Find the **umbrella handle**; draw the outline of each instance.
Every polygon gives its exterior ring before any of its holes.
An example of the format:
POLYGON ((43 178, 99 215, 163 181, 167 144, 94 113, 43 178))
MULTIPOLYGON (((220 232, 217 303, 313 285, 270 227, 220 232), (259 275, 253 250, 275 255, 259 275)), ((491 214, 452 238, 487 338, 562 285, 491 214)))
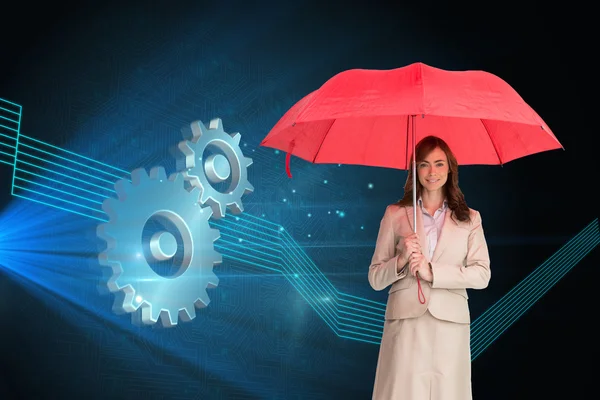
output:
POLYGON ((288 152, 286 155, 286 172, 289 178, 293 178, 292 177, 290 169, 290 165, 291 153, 288 152))
POLYGON ((426 300, 424 295, 418 273, 416 275, 418 286, 418 297, 419 301, 421 304, 425 304, 426 300))

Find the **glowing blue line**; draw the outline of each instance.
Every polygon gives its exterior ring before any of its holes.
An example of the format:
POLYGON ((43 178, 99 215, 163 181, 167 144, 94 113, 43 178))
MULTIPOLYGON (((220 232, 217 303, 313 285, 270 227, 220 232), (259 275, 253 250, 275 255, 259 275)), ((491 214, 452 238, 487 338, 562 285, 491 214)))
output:
MULTIPOLYGON (((57 157, 66 161, 74 163, 96 171, 98 171, 104 174, 109 175, 118 179, 122 179, 123 177, 119 175, 112 174, 101 169, 94 167, 89 166, 89 165, 72 160, 40 149, 26 144, 21 142, 21 146, 23 146, 31 148, 37 151, 57 157)), ((110 181, 109 183, 114 183, 114 181, 110 181)))
MULTIPOLYGON (((297 249, 285 247, 281 247, 286 250, 286 253, 289 257, 290 264, 292 264, 299 271, 295 273, 301 272, 303 268, 300 260, 298 256, 292 251, 297 249)), ((337 323, 337 314, 336 309, 334 304, 328 308, 328 312, 333 312, 334 316, 334 319, 337 323)), ((305 276, 310 278, 313 276, 310 274, 304 274, 300 273, 296 279, 301 281, 303 280, 299 278, 305 276)), ((325 290, 322 290, 326 297, 334 299, 337 299, 325 290)), ((323 298, 323 293, 318 297, 323 298)), ((337 302, 328 302, 329 304, 337 302)), ((323 289, 321 286, 319 289, 323 289)), ((281 236, 282 238, 285 234, 281 236)))
MULTIPOLYGON (((8 139, 16 141, 16 138, 2 133, 0 133, 0 136, 4 137, 8 139)), ((10 145, 13 147, 15 146, 10 145)))
MULTIPOLYGON (((383 328, 384 321, 385 320, 380 318, 377 324, 376 324, 369 322, 360 322, 361 324, 378 328, 378 330, 376 331, 370 331, 381 333, 383 328)), ((354 324, 356 321, 350 318, 344 317, 338 317, 342 320, 352 321, 354 324)), ((353 326, 358 329, 365 329, 363 328, 358 326, 352 325, 347 325, 349 326, 353 326)))
MULTIPOLYGON (((380 327, 382 325, 380 324, 376 325, 360 321, 351 320, 352 322, 368 325, 380 327)), ((350 320, 349 318, 341 317, 338 314, 339 310, 334 310, 336 315, 336 320, 337 322, 337 318, 346 320, 350 320)), ((246 247, 239 245, 241 244, 228 242, 228 244, 229 244, 236 247, 242 247, 246 248, 246 247)), ((356 325, 346 324, 342 324, 348 326, 352 326, 358 329, 367 329, 356 325)), ((244 256, 254 257, 245 252, 237 252, 236 250, 236 253, 246 255, 244 256)), ((382 320, 378 319, 372 318, 372 320, 380 322, 382 320)), ((281 257, 276 257, 280 262, 282 261, 281 257)), ((352 315, 352 313, 343 312, 343 313, 352 315)), ((312 293, 310 294, 314 297, 317 297, 312 293)), ((383 316, 380 312, 379 317, 383 316)), ((361 316, 363 318, 367 318, 362 316, 361 316)), ((231 235, 227 235, 225 236, 229 236, 231 235)))
POLYGON ((28 197, 24 196, 21 194, 14 193, 11 195, 18 197, 41 204, 65 211, 80 215, 86 217, 101 221, 102 222, 106 222, 105 220, 97 217, 86 214, 70 209, 63 208, 51 203, 48 203, 43 201, 28 197))
MULTIPOLYGON (((374 315, 374 316, 383 317, 385 314, 385 310, 379 310, 380 312, 369 311, 363 310, 357 310, 354 307, 341 304, 337 305, 342 308, 345 308, 353 310, 357 312, 374 315)), ((361 315, 360 314, 361 318, 370 319, 374 319, 374 318, 368 315, 361 315)), ((348 314, 348 312, 344 311, 339 311, 342 313, 348 314)), ((380 321, 380 318, 376 320, 380 321)), ((354 314, 357 315, 359 314, 354 314)))
MULTIPOLYGON (((481 339, 477 339, 480 341, 486 339, 488 335, 493 334, 495 327, 503 323, 507 318, 510 319, 512 315, 522 310, 523 304, 520 309, 516 307, 512 310, 503 313, 496 320, 492 320, 491 324, 488 323, 484 331, 479 330, 479 337, 484 337, 481 339)), ((530 299, 542 290, 548 289, 556 283, 556 279, 554 282, 531 292, 525 292, 526 299, 530 299)), ((577 246, 572 252, 571 256, 566 256, 569 258, 565 261, 569 262, 575 258, 576 258, 581 248, 577 246)), ((558 268, 554 268, 550 270, 555 272, 548 278, 553 278, 560 275, 561 270, 558 268)), ((553 266, 558 263, 563 261, 564 256, 562 258, 551 264, 553 266)), ((583 245, 584 249, 588 248, 586 241, 583 245)), ((565 273, 573 267, 569 267, 565 273)), ((473 342, 479 343, 477 340, 473 342)), ((538 301, 536 299, 532 302, 538 301)))
MULTIPOLYGON (((295 279, 292 281, 294 286, 300 291, 304 291, 312 296, 316 299, 320 298, 318 297, 320 296, 316 296, 314 295, 316 294, 308 289, 312 287, 309 285, 304 286, 296 282, 299 282, 304 283, 302 282, 304 281, 295 279)), ((241 254, 252 257, 246 252, 242 253, 241 254)), ((280 256, 276 258, 281 262, 283 261, 280 256)), ((240 247, 241 247, 238 243, 234 243, 235 246, 240 247)), ((335 321, 337 319, 333 318, 334 320, 335 321)), ((228 236, 230 235, 224 234, 228 236)), ((293 274, 289 274, 290 276, 293 274)), ((332 317, 335 317, 333 316, 329 315, 332 317)), ((325 309, 325 307, 322 308, 325 309)))
MULTIPOLYGON (((319 269, 307 275, 322 278, 318 281, 314 279, 320 284, 322 289, 331 297, 338 300, 335 289, 331 283, 324 275, 319 269), (321 282, 324 280, 326 283, 321 282), (330 293, 328 289, 332 291, 330 293)), ((297 246, 293 246, 293 239, 290 241, 291 237, 287 231, 282 231, 282 235, 280 236, 288 245, 292 244, 289 248, 291 255, 293 250, 301 255, 297 256, 294 254, 299 260, 306 254, 297 246)), ((308 268, 305 270, 310 271, 308 268)), ((310 265, 314 263, 309 263, 310 265)))
POLYGON ((582 243, 582 247, 574 249, 573 254, 566 256, 567 260, 557 260, 553 265, 563 262, 568 263, 564 271, 559 268, 552 268, 553 274, 548 277, 548 281, 543 286, 535 287, 532 291, 525 293, 525 297, 520 305, 518 304, 509 312, 504 313, 499 319, 494 320, 491 325, 486 326, 487 329, 481 334, 473 347, 474 351, 483 346, 494 341, 500 334, 497 334, 498 329, 501 329, 503 324, 509 326, 517 319, 521 316, 563 277, 567 273, 568 273, 577 262, 595 248, 598 242, 598 237, 591 236, 586 242, 582 243))
MULTIPOLYGON (((22 109, 21 105, 14 103, 5 99, 0 98, 0 103, 3 102, 13 105, 19 108, 20 111, 22 109)), ((7 109, 6 109, 6 110, 10 112, 15 112, 7 109)))
MULTIPOLYGON (((340 311, 336 309, 334 309, 337 318, 336 319, 338 318, 346 320, 351 320, 349 319, 344 317, 340 317, 338 314, 340 311)), ((229 244, 238 247, 244 247, 246 250, 247 248, 246 246, 242 246, 239 244, 234 242, 229 244)), ((366 329, 355 325, 343 324, 349 326, 354 326, 358 329, 366 329)), ((227 236, 235 238, 236 237, 226 234, 221 235, 225 238, 227 236)), ((372 325, 367 323, 359 321, 353 321, 362 324, 372 325)), ((342 313, 352 315, 354 314, 343 311, 341 311, 342 313)), ((242 253, 241 254, 252 257, 246 252, 242 253)), ((372 318, 372 320, 380 322, 380 319, 378 319, 372 318)), ((362 318, 366 318, 366 317, 358 315, 359 314, 355 314, 353 315, 359 316, 362 318)), ((258 244, 254 244, 255 246, 266 247, 258 244)), ((281 257, 275 257, 279 260, 282 261, 281 257)), ((383 316, 380 312, 379 317, 383 316)), ((382 324, 377 324, 379 325, 373 325, 374 326, 379 326, 382 324)), ((264 252, 260 252, 261 254, 265 254, 264 252)), ((310 293, 313 295, 315 294, 310 293)))
MULTIPOLYGON (((114 185, 114 183, 116 182, 107 180, 100 178, 95 175, 91 174, 69 167, 63 165, 43 158, 38 157, 22 151, 19 151, 19 154, 22 154, 32 158, 34 158, 47 163, 53 164, 71 171, 77 172, 77 173, 85 175, 98 180, 114 185)), ((21 146, 23 146, 22 143, 21 146)))
POLYGON ((15 185, 13 186, 19 189, 24 190, 38 194, 42 196, 48 197, 59 201, 68 203, 73 205, 92 210, 93 211, 98 212, 98 210, 93 208, 89 207, 76 203, 63 199, 57 197, 33 190, 15 185))
MULTIPOLYGON (((221 222, 226 222, 227 224, 231 224, 240 227, 248 227, 252 225, 257 226, 261 228, 263 228, 273 232, 277 234, 279 231, 279 229, 272 228, 268 228, 260 225, 260 224, 248 221, 246 225, 237 224, 237 223, 230 220, 224 220, 222 219, 218 221, 221 222)), ((270 237, 274 238, 276 238, 279 236, 275 235, 270 237)), ((256 232, 263 233, 263 232, 257 230, 253 230, 256 232)), ((239 221, 240 217, 237 217, 236 220, 239 221)), ((265 235, 267 234, 266 232, 265 235)))
MULTIPOLYGON (((58 175, 61 176, 81 182, 87 185, 94 186, 104 190, 107 191, 111 192, 111 194, 114 194, 114 189, 115 188, 111 189, 94 184, 75 177, 58 172, 54 171, 50 169, 33 164, 22 160, 19 160, 18 162, 32 166, 58 175)), ((48 178, 46 179, 52 180, 58 183, 62 183, 64 182, 53 179, 49 178, 48 178)), ((20 170, 22 169, 16 168, 16 170, 20 170)))
MULTIPOLYGON (((313 289, 313 290, 304 289, 306 290, 306 291, 316 298, 321 298, 324 296, 319 296, 315 295, 319 292, 314 291, 314 288, 310 285, 307 284, 307 287, 313 289)), ((337 317, 336 311, 334 306, 332 309, 327 309, 328 313, 333 313, 332 318, 337 322, 336 316, 337 317)), ((229 221, 228 223, 233 224, 231 225, 243 227, 242 225, 229 221)), ((326 297, 331 297, 328 293, 326 297)), ((265 234, 265 236, 270 236, 272 235, 265 234)), ((281 266, 286 265, 284 262, 281 266)), ((294 263, 298 260, 294 259, 294 263)), ((298 267, 298 264, 294 266, 298 267)), ((301 279, 300 282, 304 282, 301 279)), ((255 223, 251 223, 249 224, 253 224, 255 223)), ((291 274, 289 275, 293 275, 295 274, 291 274)), ((301 266, 300 269, 302 269, 301 266)), ((261 240, 263 239, 258 239, 261 240)))
MULTIPOLYGON (((340 300, 354 305, 355 306, 362 306, 360 307, 366 306, 361 302, 356 302, 344 299, 340 299, 337 294, 339 293, 331 283, 324 275, 316 266, 312 260, 308 257, 304 251, 300 251, 300 253, 306 261, 306 263, 314 267, 313 270, 320 276, 329 283, 329 285, 333 290, 333 296, 336 300, 336 305, 341 306, 338 302, 340 300)), ((288 238, 292 238, 287 233, 288 238)), ((367 307, 372 307, 371 305, 367 307)))
MULTIPOLYGON (((260 233, 272 239, 279 239, 278 242, 284 242, 282 243, 276 244, 285 251, 289 258, 291 270, 284 262, 282 265, 287 273, 284 273, 285 278, 294 286, 298 288, 304 287, 305 283, 303 279, 292 278, 292 274, 288 273, 295 268, 299 268, 299 270, 304 271, 303 277, 310 277, 314 276, 320 279, 315 279, 318 286, 320 286, 319 290, 325 290, 325 294, 328 295, 328 298, 338 299, 344 302, 355 304, 375 309, 373 306, 344 299, 338 298, 337 294, 348 298, 359 299, 363 302, 367 301, 373 304, 379 305, 383 307, 386 304, 366 299, 362 299, 358 297, 339 292, 316 266, 305 253, 291 238, 288 232, 284 230, 283 231, 283 235, 280 235, 276 238, 261 231, 255 229, 251 229, 250 235, 255 235, 256 233, 260 233), (328 288, 333 289, 333 295, 327 293, 328 288), (303 265, 303 261, 307 262, 308 266, 303 265)), ((350 338, 351 337, 341 335, 337 332, 348 332, 350 331, 329 325, 330 309, 324 304, 320 308, 328 314, 326 318, 315 306, 315 304, 324 302, 316 301, 317 297, 316 295, 313 299, 306 298, 304 290, 299 290, 300 294, 304 297, 307 302, 323 319, 326 324, 340 337, 350 338)), ((334 304, 334 301, 326 301, 326 303, 332 304, 335 317, 334 319, 338 324, 346 326, 353 326, 345 323, 341 323, 336 319, 351 320, 348 318, 342 317, 336 314, 340 313, 354 315, 352 314, 338 309, 337 307, 345 308, 354 310, 355 308, 339 304, 334 304)), ((84 216, 100 220, 105 221, 86 214, 79 213, 73 210, 65 209, 52 204, 46 203, 30 198, 24 197, 24 198, 57 208, 84 216)), ((259 220, 263 223, 259 226, 263 229, 266 228, 265 223, 274 226, 280 226, 273 223, 251 215, 247 213, 245 216, 259 220)), ((32 138, 29 139, 55 148, 98 163, 103 164, 96 161, 48 144, 42 142, 32 138)), ((249 255, 248 252, 239 252, 235 250, 227 249, 237 254, 241 254, 247 257, 249 256, 260 260, 260 257, 249 255)), ((282 270, 278 270, 254 263, 251 263, 262 268, 270 269, 275 272, 282 273, 282 270)), ((17 130, 17 136, 16 153, 18 155, 19 133, 17 130)), ((370 335, 358 332, 350 332, 356 335, 365 336, 370 336, 370 335)), ((234 257, 234 258, 247 264, 252 262, 234 257)), ((352 339, 364 341, 370 343, 378 343, 364 340, 358 338, 352 337, 352 339)), ((57 198, 40 193, 41 194, 64 202, 65 200, 57 198)), ((364 313, 376 314, 374 312, 370 311, 359 310, 364 313)), ((243 226, 240 224, 231 223, 235 226, 247 228, 247 226, 243 226)), ((66 201, 67 202, 81 207, 88 208, 79 204, 66 201)), ((259 243, 258 243, 254 243, 261 248, 268 248, 259 243)), ((235 243, 230 243, 236 247, 245 247, 235 243)), ((263 242, 268 242, 268 240, 259 238, 257 239, 263 242)), ((370 317, 361 315, 361 318, 367 319, 371 319, 370 317)), ((369 329, 361 327, 357 329, 372 331, 369 329)), ((542 289, 538 288, 535 293, 539 294, 542 289)), ((255 251, 260 254, 267 255, 265 252, 255 251)), ((365 325, 374 325, 364 322, 359 322, 365 325)), ((254 223, 248 221, 250 225, 259 225, 254 223)), ((107 166, 116 170, 122 170, 106 165, 107 166)), ((279 257, 270 256, 280 260, 282 259, 279 257)), ((23 153, 31 157, 38 158, 31 155, 23 153)), ((280 229, 276 231, 280 234, 282 230, 280 229)), ((16 156, 15 158, 14 167, 16 167, 16 156)), ((312 290, 317 287, 309 286, 312 290)), ((267 260, 261 259, 261 261, 266 262, 267 260)), ((47 154, 52 154, 47 152, 41 151, 47 154)), ((13 173, 13 184, 15 177, 13 173)), ((34 148, 31 145, 26 147, 34 148)), ((68 161, 73 161, 64 158, 62 158, 68 161)), ((44 168, 33 165, 42 169, 46 169, 44 168)), ((235 219, 239 221, 239 216, 235 219)), ((233 237, 233 236, 226 234, 224 235, 233 237)), ((531 294, 527 297, 532 298, 531 294)), ((25 162, 25 164, 34 165, 25 162)), ((80 181, 89 184, 87 182, 79 180, 80 181)), ((25 188, 21 188, 25 190, 30 190, 25 188)), ((19 118, 19 126, 20 124, 20 116, 19 118)), ((61 166, 60 164, 52 163, 61 166)), ((66 167, 62 166, 64 168, 71 169, 66 167)), ((306 290, 307 294, 310 291, 306 290)), ((40 159, 43 161, 48 161, 46 160, 40 159)), ((123 172, 129 174, 125 171, 121 171, 123 172)), ((555 275, 559 273, 556 271, 555 275)), ((24 180, 26 179, 18 178, 24 180)), ((49 188, 54 190, 54 188, 49 188)), ((16 195, 22 197, 24 196, 16 195)), ((230 230, 230 228, 225 229, 230 230)))
MULTIPOLYGON (((13 156, 14 158, 14 155, 9 153, 3 152, 5 151, 0 151, 0 154, 6 155, 12 158, 13 156)), ((9 164, 12 165, 12 163, 9 164)))
POLYGON ((243 214, 243 219, 255 219, 261 222, 261 224, 266 224, 275 226, 278 231, 282 226, 271 221, 266 220, 262 218, 255 216, 251 214, 243 214))
POLYGON ((123 173, 127 176, 130 176, 130 172, 117 168, 108 164, 103 163, 93 159, 76 153, 71 151, 67 150, 61 148, 48 143, 43 142, 34 138, 24 135, 20 136, 27 139, 47 146, 64 152, 81 158, 101 165, 110 168, 123 173))
MULTIPOLYGON (((340 317, 340 313, 348 314, 350 315, 354 315, 361 318, 368 318, 364 316, 359 314, 344 312, 346 311, 340 311, 337 307, 342 305, 337 304, 337 301, 335 305, 333 308, 333 312, 335 313, 336 319, 340 317)), ((297 246, 288 246, 290 247, 285 247, 285 249, 297 249, 297 246)), ((312 274, 305 272, 304 271, 302 275, 307 276, 312 276, 312 274)), ((330 293, 327 293, 328 297, 333 297, 331 298, 336 299, 336 297, 331 295, 330 293)), ((243 227, 243 226, 239 224, 231 223, 231 224, 236 226, 243 227)), ((373 313, 375 315, 381 316, 383 312, 381 312, 377 314, 373 313)), ((307 259, 306 255, 304 254, 303 253, 303 258, 307 259)), ((357 323, 363 323, 365 322, 358 321, 354 321, 357 323)), ((319 272, 320 276, 323 276, 321 272, 317 270, 319 272)), ((363 306, 363 304, 357 303, 358 304, 362 306, 363 306)), ((306 261, 310 262, 310 259, 306 261)), ((320 289, 323 289, 322 285, 320 289)), ((367 310, 363 312, 367 313, 367 310)), ((358 327, 356 328, 363 329, 359 327, 358 327)), ((370 307, 372 306, 367 306, 370 307)), ((349 308, 351 307, 346 307, 349 308)), ((379 310, 382 311, 384 310, 379 310)))
POLYGON ((338 334, 337 336, 344 339, 349 339, 359 341, 370 344, 380 345, 380 341, 373 341, 362 339, 352 337, 344 335, 340 335, 338 334))
POLYGON ((37 186, 39 186, 62 193, 80 198, 84 200, 90 201, 90 202, 101 205, 103 203, 99 201, 94 201, 84 197, 58 189, 45 185, 38 183, 19 177, 15 177, 15 179, 35 184, 37 186))
POLYGON ((17 168, 18 171, 38 177, 42 179, 48 180, 59 183, 62 185, 68 186, 78 190, 84 191, 97 196, 105 200, 106 196, 100 194, 80 187, 79 187, 60 181, 55 180, 39 174, 25 170, 17 168))
MULTIPOLYGON (((0 114, 0 118, 11 122, 15 123, 17 122, 9 118, 5 117, 1 115, 0 114)), ((0 108, 1 110, 1 106, 0 108)))
POLYGON ((12 166, 13 164, 14 163, 3 160, 0 159, 0 163, 4 163, 5 164, 10 165, 12 166))
MULTIPOLYGON (((17 133, 15 145, 15 152, 13 162, 13 170, 12 179, 11 194, 14 195, 14 186, 15 176, 17 168, 18 149, 20 134, 20 129, 15 130, 17 133)), ((18 126, 20 127, 21 116, 21 112, 19 112, 19 121, 18 126)), ((20 105, 19 107, 19 111, 21 111, 20 105)), ((7 101, 7 103, 11 103, 9 102, 7 101)))
MULTIPOLYGON (((254 250, 253 251, 257 253, 262 254, 269 257, 273 257, 277 258, 277 256, 272 255, 262 251, 254 250)), ((221 236, 223 237, 227 237, 236 238, 236 236, 230 235, 226 233, 221 232, 221 236)), ((255 243, 255 246, 263 248, 269 249, 269 247, 265 246, 255 243)), ((236 246, 242 246, 238 243, 234 243, 232 240, 232 244, 236 246)), ((227 228, 224 228, 219 231, 221 231, 227 228)))
MULTIPOLYGON (((525 302, 531 297, 531 294, 537 292, 537 290, 543 288, 544 282, 542 279, 535 279, 533 274, 521 282, 530 282, 530 284, 523 286, 518 299, 514 299, 498 310, 496 318, 486 324, 486 330, 491 329, 495 324, 500 323, 507 317, 509 317, 515 310, 513 307, 517 304, 525 302)), ((552 257, 546 262, 550 261, 550 263, 543 268, 550 273, 545 276, 546 281, 550 279, 560 272, 560 268, 556 267, 559 263, 568 262, 573 257, 572 251, 578 251, 580 245, 585 245, 585 241, 588 237, 586 232, 586 237, 578 239, 578 243, 573 244, 574 250, 569 248, 570 254, 562 250, 559 257, 552 257)))
POLYGON ((567 251, 568 248, 579 241, 579 238, 587 233, 587 231, 595 221, 590 224, 574 237, 565 244, 552 256, 541 265, 532 273, 509 291, 506 295, 501 298, 484 313, 478 319, 472 326, 472 332, 477 332, 480 323, 486 322, 490 318, 495 317, 496 309, 499 308, 501 312, 513 298, 518 296, 523 287, 529 287, 531 280, 538 280, 537 276, 541 274, 545 269, 548 263, 552 263, 555 258, 560 257, 560 255, 567 251))
MULTIPOLYGON (((382 309, 385 310, 387 304, 377 301, 366 299, 361 298, 357 296, 341 292, 338 292, 341 296, 346 297, 354 298, 363 301, 363 300, 376 305, 381 306, 382 309)), ((364 304, 367 307, 375 308, 375 307, 364 304)), ((381 308, 376 308, 379 309, 381 308)))
MULTIPOLYGON (((7 143, 0 142, 0 145, 3 146, 13 149, 16 147, 13 145, 11 145, 7 143)), ((14 154, 8 154, 12 157, 14 157, 14 154)))
POLYGON ((0 128, 4 128, 15 132, 18 132, 18 129, 13 128, 6 126, 2 124, 0 124, 0 128))
MULTIPOLYGON (((276 259, 274 261, 268 260, 263 259, 265 258, 258 257, 251 255, 246 252, 242 251, 238 251, 228 248, 227 254, 230 251, 234 252, 234 251, 247 257, 263 262, 278 265, 282 262, 282 258, 280 257, 272 257, 276 259)), ((228 245, 236 247, 243 247, 235 243, 225 241, 228 245)))
MULTIPOLYGON (((539 295, 537 299, 533 302, 519 314, 515 315, 513 319, 504 325, 504 329, 499 330, 501 331, 496 330, 496 334, 490 337, 487 341, 482 343, 478 342, 474 350, 472 350, 472 354, 474 354, 473 359, 479 355, 493 343, 500 336, 519 318, 535 304, 545 293, 545 292, 539 295)), ((581 257, 576 257, 575 260, 569 269, 569 270, 564 272, 561 276, 556 279, 552 286, 557 282, 568 272, 584 257, 592 251, 600 242, 600 240, 595 241, 597 242, 591 244, 586 248, 587 252, 577 254, 581 257)))
MULTIPOLYGON (((281 270, 279 269, 268 267, 262 264, 260 264, 250 261, 236 257, 227 255, 229 256, 227 258, 235 260, 240 262, 244 264, 249 264, 262 269, 266 269, 274 272, 281 273, 281 270)), ((227 249, 221 245, 219 245, 215 244, 215 248, 217 249, 221 248, 222 249, 227 249)), ((244 254, 237 251, 232 251, 232 252, 240 254, 244 254)))

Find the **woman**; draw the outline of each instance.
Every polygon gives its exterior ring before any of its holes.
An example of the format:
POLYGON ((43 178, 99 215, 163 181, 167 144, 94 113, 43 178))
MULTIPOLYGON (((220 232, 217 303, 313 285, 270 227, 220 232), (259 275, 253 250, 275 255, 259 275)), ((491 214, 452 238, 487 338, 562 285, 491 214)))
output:
POLYGON ((458 184, 458 164, 448 145, 438 137, 428 136, 420 141, 416 147, 417 171, 417 234, 413 233, 413 206, 412 167, 409 171, 403 198, 398 202, 387 207, 381 222, 375 249, 368 275, 370 285, 377 291, 390 287, 373 393, 373 400, 471 400, 470 316, 466 289, 482 289, 488 286, 491 274, 488 250, 479 213, 468 207, 458 184))

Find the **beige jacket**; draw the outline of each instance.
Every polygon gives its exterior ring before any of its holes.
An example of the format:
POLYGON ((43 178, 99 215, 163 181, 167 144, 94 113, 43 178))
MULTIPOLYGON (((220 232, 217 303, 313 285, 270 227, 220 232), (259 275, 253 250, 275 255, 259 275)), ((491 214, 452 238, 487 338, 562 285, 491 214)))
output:
MULTIPOLYGON (((402 238, 413 233, 413 207, 390 205, 386 209, 382 219, 374 253, 368 274, 368 280, 373 289, 380 291, 391 285, 385 315, 385 319, 401 319, 421 316, 428 309, 436 318, 461 323, 471 323, 466 288, 479 289, 487 288, 491 275, 489 253, 482 226, 480 213, 470 208, 471 222, 456 222, 452 217, 452 211, 448 209, 439 239, 432 257, 433 283, 426 282, 421 279, 421 285, 425 299, 425 304, 421 304, 418 297, 418 287, 416 278, 412 276, 407 267, 402 274, 397 274, 396 262, 402 246, 402 238)), ((423 253, 428 254, 421 212, 417 212, 417 232, 419 236, 423 253)))

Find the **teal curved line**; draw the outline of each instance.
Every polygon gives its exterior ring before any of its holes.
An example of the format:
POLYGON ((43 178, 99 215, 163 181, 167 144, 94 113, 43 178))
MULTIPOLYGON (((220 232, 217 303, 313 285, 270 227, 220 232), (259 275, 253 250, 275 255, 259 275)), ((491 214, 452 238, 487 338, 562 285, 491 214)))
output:
MULTIPOLYGON (((246 213, 238 216, 227 215, 222 219, 212 223, 221 231, 221 239, 214 245, 224 258, 261 269, 282 274, 338 337, 379 345, 381 339, 386 304, 339 291, 282 226, 261 218, 246 213)), ((564 276, 600 243, 600 235, 597 217, 547 260, 471 323, 471 352, 473 361, 519 318, 523 315, 564 276)), ((14 160, 1 162, 14 166, 12 195, 33 201, 68 212, 102 221, 107 220, 80 210, 85 207, 103 215, 102 209, 96 210, 73 201, 28 189, 31 192, 62 202, 63 206, 44 200, 30 198, 24 193, 16 193, 14 181, 18 172, 28 173, 25 169, 17 168, 19 153, 19 141, 22 137, 51 149, 62 150, 57 147, 23 135, 17 129, 12 132, 5 130, 0 139, 16 140, 14 160)), ((120 172, 124 171, 63 149, 62 154, 78 158, 78 165, 88 160, 120 172)), ((20 126, 21 106, 1 99, 0 104, 17 110, 14 122, 20 126)), ((59 192, 76 197, 83 198, 65 189, 59 192)), ((71 184, 66 186, 78 190, 90 191, 71 184)), ((102 189, 115 192, 112 185, 102 189)), ((52 155, 48 150, 39 152, 52 155)), ((71 160, 63 156, 58 156, 66 161, 71 160)), ((38 150, 32 144, 26 146, 38 150)))

